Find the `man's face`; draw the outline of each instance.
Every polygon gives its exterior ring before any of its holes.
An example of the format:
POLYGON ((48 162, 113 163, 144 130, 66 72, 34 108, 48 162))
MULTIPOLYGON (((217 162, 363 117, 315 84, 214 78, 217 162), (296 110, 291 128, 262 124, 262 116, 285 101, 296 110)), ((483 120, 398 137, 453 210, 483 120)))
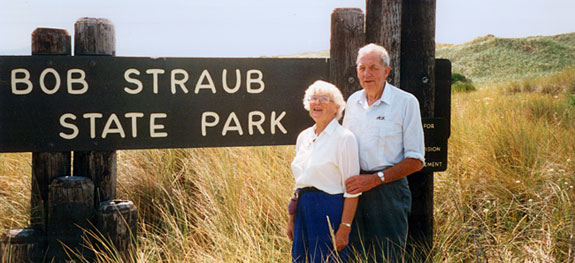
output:
POLYGON ((356 69, 358 78, 362 87, 366 90, 376 90, 383 89, 387 78, 389 74, 390 70, 390 66, 384 67, 382 64, 381 55, 374 51, 367 53, 363 54, 358 60, 358 64, 356 69))

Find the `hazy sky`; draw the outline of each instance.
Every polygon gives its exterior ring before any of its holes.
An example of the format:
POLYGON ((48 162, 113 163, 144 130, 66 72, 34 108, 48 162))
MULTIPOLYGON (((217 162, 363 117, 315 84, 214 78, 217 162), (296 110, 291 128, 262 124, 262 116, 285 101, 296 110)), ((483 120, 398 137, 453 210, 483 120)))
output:
MULTIPOLYGON (((291 0, 287 1, 261 0, 167 0, 160 1, 140 0, 0 0, 0 55, 30 55, 30 35, 36 27, 64 28, 73 36, 73 25, 79 17, 98 17, 110 19, 116 27, 117 56, 219 57, 248 57, 286 55, 329 49, 330 27, 330 15, 334 8, 355 7, 365 10, 365 0, 291 0)), ((575 32, 575 21, 572 17, 575 9, 575 0, 437 0, 436 41, 440 43, 462 43, 487 34, 493 34, 499 37, 518 37, 575 32)))

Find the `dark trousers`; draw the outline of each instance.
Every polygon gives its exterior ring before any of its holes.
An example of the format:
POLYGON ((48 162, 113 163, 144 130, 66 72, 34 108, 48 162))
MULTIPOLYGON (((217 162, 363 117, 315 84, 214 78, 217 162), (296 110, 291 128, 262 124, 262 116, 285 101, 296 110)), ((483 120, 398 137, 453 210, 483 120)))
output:
POLYGON ((343 208, 344 199, 343 194, 331 195, 321 191, 311 191, 300 195, 297 210, 295 215, 294 234, 292 248, 292 256, 293 262, 311 262, 317 263, 332 262, 347 262, 340 259, 347 259, 347 248, 338 253, 334 249, 334 245, 332 240, 331 231, 335 234, 340 224, 343 208))
POLYGON ((411 208, 411 194, 406 177, 393 182, 380 185, 362 194, 359 199, 350 240, 352 254, 357 255, 361 262, 401 262, 404 255, 406 238, 408 227, 408 214, 411 208))

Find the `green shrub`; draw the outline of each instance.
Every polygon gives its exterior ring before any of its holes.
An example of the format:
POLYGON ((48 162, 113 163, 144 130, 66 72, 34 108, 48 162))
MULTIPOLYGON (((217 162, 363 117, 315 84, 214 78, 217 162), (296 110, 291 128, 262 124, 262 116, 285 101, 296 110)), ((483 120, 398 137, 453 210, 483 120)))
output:
POLYGON ((455 82, 457 83, 452 83, 452 92, 464 92, 475 91, 476 89, 476 88, 473 84, 466 82, 455 82))
POLYGON ((459 82, 457 81, 466 82, 472 82, 466 78, 463 74, 457 73, 453 73, 451 77, 451 79, 452 83, 459 82))
POLYGON ((474 91, 477 89, 476 88, 472 83, 471 79, 466 78, 463 74, 457 73, 453 73, 451 77, 452 89, 453 92, 465 92, 474 91))

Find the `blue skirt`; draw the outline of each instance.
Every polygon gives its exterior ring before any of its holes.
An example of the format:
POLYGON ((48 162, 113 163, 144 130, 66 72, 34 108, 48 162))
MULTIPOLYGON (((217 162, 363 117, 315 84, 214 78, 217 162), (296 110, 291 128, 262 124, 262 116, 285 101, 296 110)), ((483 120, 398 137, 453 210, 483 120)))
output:
POLYGON ((297 210, 295 216, 294 232, 292 248, 292 256, 293 262, 311 262, 315 263, 334 262, 347 262, 347 257, 348 247, 339 252, 335 251, 332 235, 335 235, 341 222, 344 200, 343 194, 330 195, 320 190, 306 192, 300 195, 297 210))

